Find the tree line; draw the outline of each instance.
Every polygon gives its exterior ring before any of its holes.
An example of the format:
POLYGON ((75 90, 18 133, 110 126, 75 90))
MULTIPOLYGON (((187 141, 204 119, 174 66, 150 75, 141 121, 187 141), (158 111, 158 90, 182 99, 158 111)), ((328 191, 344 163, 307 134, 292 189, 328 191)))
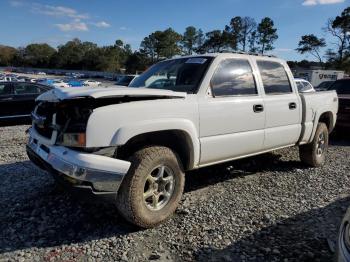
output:
MULTIPOLYGON (((237 51, 259 53, 263 54, 274 49, 274 43, 278 38, 277 29, 272 19, 266 16, 258 23, 251 17, 236 16, 231 19, 228 24, 221 29, 204 33, 202 29, 189 25, 182 34, 170 28, 153 32, 142 40, 139 49, 133 51, 130 45, 125 43, 121 40, 116 40, 113 45, 105 46, 99 46, 95 43, 73 39, 55 48, 45 43, 36 43, 18 48, 0 45, 0 66, 10 66, 83 70, 118 72, 125 71, 131 73, 144 70, 155 62, 178 55, 202 54, 206 53, 228 51, 237 51)), ((333 36, 336 46, 330 47, 324 52, 327 45, 325 39, 311 34, 302 36, 296 50, 302 54, 308 53, 315 57, 322 66, 329 67, 350 71, 350 6, 338 16, 328 20, 324 31, 333 36)), ((293 66, 311 66, 316 63, 305 61, 289 63, 293 66)))
POLYGON ((8 46, 0 45, 0 66, 10 66, 44 68, 49 68, 119 72, 123 69, 130 73, 135 73, 135 71, 143 71, 152 64, 163 59, 172 57, 178 55, 190 55, 195 53, 199 54, 225 51, 223 50, 246 51, 264 53, 274 48, 273 44, 278 37, 276 28, 272 19, 267 17, 262 19, 259 25, 253 18, 237 16, 231 19, 230 23, 225 26, 223 30, 215 30, 204 33, 203 30, 190 26, 186 28, 182 35, 170 27, 163 31, 155 31, 143 39, 138 50, 132 51, 130 44, 125 44, 122 40, 118 40, 112 45, 100 47, 95 43, 74 39, 63 44, 55 48, 45 43, 36 43, 30 44, 25 47, 16 48, 8 46))
MULTIPOLYGON (((350 7, 346 7, 339 15, 334 18, 330 18, 326 23, 326 26, 322 29, 325 33, 331 36, 332 42, 330 46, 327 46, 325 38, 319 37, 314 34, 303 35, 300 40, 296 49, 299 53, 304 54, 308 53, 313 56, 317 60, 319 65, 321 65, 325 68, 333 68, 343 70, 350 73, 350 7)), ((305 64, 305 60, 300 63, 290 63, 297 65, 305 64)))

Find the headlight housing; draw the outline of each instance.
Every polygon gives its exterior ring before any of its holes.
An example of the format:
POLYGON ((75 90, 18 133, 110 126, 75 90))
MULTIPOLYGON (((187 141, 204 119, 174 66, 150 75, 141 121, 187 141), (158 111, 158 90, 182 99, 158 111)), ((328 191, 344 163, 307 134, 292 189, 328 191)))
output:
POLYGON ((70 147, 85 147, 86 145, 86 133, 63 133, 62 136, 61 140, 59 143, 60 145, 70 147))

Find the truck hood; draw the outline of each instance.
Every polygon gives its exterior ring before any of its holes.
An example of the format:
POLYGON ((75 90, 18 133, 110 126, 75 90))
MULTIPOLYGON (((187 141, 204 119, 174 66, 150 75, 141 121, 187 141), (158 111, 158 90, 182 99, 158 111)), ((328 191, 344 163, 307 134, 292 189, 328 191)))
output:
POLYGON ((72 99, 82 97, 89 97, 97 99, 101 98, 124 97, 157 97, 180 98, 185 98, 187 94, 183 92, 176 92, 169 90, 164 90, 144 88, 128 88, 116 86, 110 86, 112 87, 102 88, 83 87, 71 88, 55 88, 38 96, 36 100, 39 101, 60 101, 68 99, 72 99))

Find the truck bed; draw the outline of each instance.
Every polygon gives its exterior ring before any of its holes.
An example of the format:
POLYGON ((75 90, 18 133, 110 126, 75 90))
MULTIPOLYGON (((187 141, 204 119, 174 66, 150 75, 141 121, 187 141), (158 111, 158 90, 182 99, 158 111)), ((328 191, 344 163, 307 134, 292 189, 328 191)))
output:
MULTIPOLYGON (((338 97, 336 91, 320 91, 322 92, 299 93, 301 98, 302 106, 302 129, 301 136, 299 140, 299 144, 303 144, 311 142, 317 126, 313 124, 318 122, 318 120, 321 116, 319 112, 328 112, 333 113, 332 115, 336 116, 338 108, 338 97)), ((329 129, 331 130, 335 127, 336 117, 332 117, 331 123, 329 123, 329 129)))

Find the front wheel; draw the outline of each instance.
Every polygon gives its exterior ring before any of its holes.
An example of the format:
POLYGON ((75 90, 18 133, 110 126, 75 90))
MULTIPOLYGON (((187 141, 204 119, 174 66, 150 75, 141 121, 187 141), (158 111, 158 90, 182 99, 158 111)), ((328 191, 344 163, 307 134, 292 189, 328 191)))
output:
POLYGON ((329 134, 327 126, 323 123, 319 123, 317 127, 317 128, 313 141, 309 144, 299 146, 299 152, 301 161, 310 166, 314 167, 318 167, 323 165, 324 164, 327 151, 328 147, 329 138, 329 134))
POLYGON ((126 220, 142 228, 148 228, 156 226, 169 218, 175 211, 181 198, 183 192, 185 179, 181 163, 175 153, 170 149, 166 147, 156 146, 141 149, 132 156, 130 160, 132 164, 128 173, 125 177, 118 192, 117 199, 117 206, 120 213, 126 220))

